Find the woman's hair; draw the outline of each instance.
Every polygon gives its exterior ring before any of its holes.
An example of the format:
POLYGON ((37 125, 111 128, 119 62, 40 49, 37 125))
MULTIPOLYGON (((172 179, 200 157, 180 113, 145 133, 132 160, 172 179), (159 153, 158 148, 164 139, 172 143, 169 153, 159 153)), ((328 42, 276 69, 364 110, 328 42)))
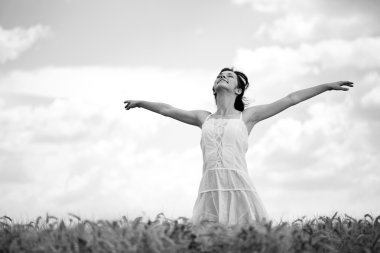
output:
MULTIPOLYGON (((237 96, 235 101, 234 106, 236 110, 243 111, 248 104, 246 97, 244 97, 244 93, 245 91, 249 86, 249 84, 247 76, 243 73, 239 71, 234 70, 233 66, 232 68, 224 68, 218 73, 222 73, 224 71, 230 71, 234 72, 237 76, 237 80, 238 86, 236 87, 242 89, 242 93, 237 96)), ((212 89, 214 94, 215 100, 216 103, 216 98, 217 94, 215 91, 214 87, 212 89)))

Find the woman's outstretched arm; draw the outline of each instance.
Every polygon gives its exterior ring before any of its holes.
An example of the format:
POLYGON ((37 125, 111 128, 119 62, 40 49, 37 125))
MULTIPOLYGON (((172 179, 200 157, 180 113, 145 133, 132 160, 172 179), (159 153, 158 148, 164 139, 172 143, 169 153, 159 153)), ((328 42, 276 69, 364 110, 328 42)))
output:
POLYGON ((168 104, 157 102, 152 102, 140 100, 127 100, 123 103, 126 103, 125 109, 128 110, 132 108, 139 107, 155 112, 167 117, 170 117, 179 121, 192 125, 197 126, 201 128, 203 123, 209 112, 201 110, 193 110, 189 111, 176 108, 168 104))
POLYGON ((141 108, 143 108, 159 114, 164 115, 164 112, 171 107, 171 105, 163 103, 157 102, 152 102, 140 100, 127 100, 123 102, 126 104, 125 109, 128 110, 136 107, 141 108))
POLYGON ((245 110, 248 117, 251 122, 256 123, 260 121, 273 116, 286 109, 291 106, 295 105, 303 101, 329 90, 341 90, 346 91, 349 89, 342 86, 348 86, 353 87, 353 83, 349 81, 338 81, 340 82, 327 83, 296 91, 291 93, 285 97, 274 102, 269 104, 255 106, 248 108, 245 110))
POLYGON ((290 94, 292 101, 296 104, 303 101, 315 96, 326 91, 333 90, 339 90, 348 91, 348 88, 342 87, 343 86, 348 86, 353 87, 353 83, 349 81, 338 81, 340 82, 336 82, 323 84, 308 88, 297 91, 290 94))

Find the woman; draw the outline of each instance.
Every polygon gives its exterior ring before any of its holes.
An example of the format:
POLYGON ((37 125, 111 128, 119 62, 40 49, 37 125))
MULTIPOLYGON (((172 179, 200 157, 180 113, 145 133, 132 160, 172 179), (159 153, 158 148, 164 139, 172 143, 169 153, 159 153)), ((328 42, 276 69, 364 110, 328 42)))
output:
POLYGON ((348 90, 345 86, 353 87, 353 82, 343 81, 322 84, 294 92, 272 103, 254 106, 245 109, 246 105, 243 101, 245 91, 249 85, 248 78, 242 72, 236 71, 232 68, 223 68, 214 82, 213 88, 217 109, 215 113, 202 110, 194 110, 188 111, 179 109, 167 104, 146 101, 126 100, 126 111, 137 106, 189 124, 200 127, 202 131, 201 138, 201 146, 203 154, 203 175, 199 187, 198 195, 194 206, 191 220, 195 225, 199 224, 204 220, 221 223, 230 226, 238 224, 245 224, 269 219, 267 212, 249 176, 245 157, 248 147, 248 137, 254 125, 263 120, 275 115, 289 107, 329 90, 348 90))

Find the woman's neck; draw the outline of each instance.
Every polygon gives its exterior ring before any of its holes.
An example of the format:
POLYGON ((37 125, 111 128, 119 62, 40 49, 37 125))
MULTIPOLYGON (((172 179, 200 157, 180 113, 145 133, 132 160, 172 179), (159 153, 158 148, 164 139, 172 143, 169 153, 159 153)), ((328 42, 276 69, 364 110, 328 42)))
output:
POLYGON ((231 115, 236 115, 234 114, 240 113, 240 111, 236 110, 234 106, 236 98, 236 96, 231 94, 232 93, 224 92, 219 92, 217 95, 216 104, 217 102, 217 110, 215 114, 218 115, 226 116, 231 115))

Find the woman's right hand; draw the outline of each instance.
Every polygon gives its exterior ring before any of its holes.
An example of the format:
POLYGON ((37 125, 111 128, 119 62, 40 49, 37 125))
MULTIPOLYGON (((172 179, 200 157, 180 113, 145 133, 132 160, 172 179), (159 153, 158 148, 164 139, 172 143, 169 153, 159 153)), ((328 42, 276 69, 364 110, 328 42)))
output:
POLYGON ((137 102, 138 104, 138 100, 127 100, 123 102, 127 105, 125 105, 125 109, 128 110, 132 108, 138 107, 137 102))

